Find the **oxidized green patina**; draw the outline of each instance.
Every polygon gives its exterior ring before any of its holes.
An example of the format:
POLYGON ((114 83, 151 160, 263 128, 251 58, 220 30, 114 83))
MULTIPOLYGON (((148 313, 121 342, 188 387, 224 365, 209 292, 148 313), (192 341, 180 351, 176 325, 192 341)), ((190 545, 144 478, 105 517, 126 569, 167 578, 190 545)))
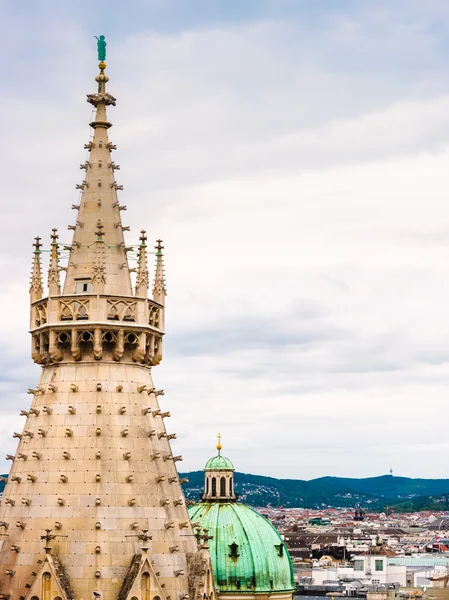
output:
POLYGON ((189 514, 192 522, 199 522, 202 528, 209 529, 209 535, 213 536, 209 543, 215 583, 220 592, 247 593, 274 593, 278 591, 289 591, 294 589, 293 572, 291 561, 287 550, 279 534, 269 521, 248 506, 235 502, 220 503, 216 502, 202 502, 189 508, 189 514))
POLYGON ((234 470, 234 467, 231 461, 227 458, 223 456, 219 452, 217 456, 215 456, 208 460, 203 470, 234 470))
POLYGON ((100 37, 94 36, 97 40, 97 46, 98 60, 101 61, 105 61, 106 59, 106 48, 107 44, 105 40, 105 36, 103 35, 98 36, 100 37))

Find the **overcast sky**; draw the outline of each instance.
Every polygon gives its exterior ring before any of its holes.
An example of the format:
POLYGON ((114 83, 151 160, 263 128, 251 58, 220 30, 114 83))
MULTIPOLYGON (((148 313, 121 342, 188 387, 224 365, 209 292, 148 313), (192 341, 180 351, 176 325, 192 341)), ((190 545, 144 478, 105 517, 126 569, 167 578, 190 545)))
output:
POLYGON ((168 292, 163 364, 153 370, 155 384, 167 391, 161 405, 172 412, 170 428, 178 434, 175 451, 184 455, 182 470, 200 469, 214 452, 217 431, 223 434, 224 452, 241 472, 306 479, 322 476, 377 476, 393 468, 396 475, 449 478, 449 2, 443 0, 135 0, 105 2, 44 0, 23 3, 5 0, 0 5, 1 234, 0 243, 2 370, 0 408, 0 471, 8 468, 4 455, 16 451, 12 433, 24 426, 18 411, 31 403, 26 388, 36 386, 40 370, 30 359, 28 286, 33 236, 40 234, 48 242, 51 227, 59 227, 61 241, 72 240, 66 226, 76 219, 70 205, 76 203, 91 113, 84 95, 96 90, 97 59, 94 35, 107 35, 109 90, 119 101, 108 113, 114 125, 109 137, 119 147, 113 158, 119 164, 120 201, 128 206, 123 223, 132 227, 126 242, 136 242, 141 228, 165 242, 168 292))

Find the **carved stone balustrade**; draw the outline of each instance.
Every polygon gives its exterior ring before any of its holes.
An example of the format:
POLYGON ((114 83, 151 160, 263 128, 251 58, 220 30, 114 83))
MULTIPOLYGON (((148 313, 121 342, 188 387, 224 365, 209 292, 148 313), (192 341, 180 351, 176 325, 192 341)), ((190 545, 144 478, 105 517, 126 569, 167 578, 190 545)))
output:
POLYGON ((163 306, 146 298, 89 294, 76 294, 78 295, 51 297, 39 300, 31 304, 32 359, 39 364, 50 364, 61 361, 70 362, 82 360, 107 360, 135 362, 153 365, 158 364, 162 357, 163 315, 163 306))

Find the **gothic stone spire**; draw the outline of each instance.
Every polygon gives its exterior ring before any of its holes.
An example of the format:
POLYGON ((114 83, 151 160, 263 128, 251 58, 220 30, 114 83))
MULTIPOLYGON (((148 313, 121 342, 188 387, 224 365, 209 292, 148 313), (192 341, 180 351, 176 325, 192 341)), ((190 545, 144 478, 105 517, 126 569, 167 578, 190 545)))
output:
MULTIPOLYGON (((173 453, 170 441, 177 436, 165 428, 171 413, 158 403, 164 391, 155 389, 150 368, 162 359, 163 305, 142 295, 132 295, 114 174, 117 167, 110 159, 111 144, 107 140, 106 106, 116 101, 106 91, 105 64, 101 61, 97 93, 87 97, 97 108, 89 159, 83 167, 86 172, 70 256, 62 295, 58 289, 58 259, 56 231, 52 238, 48 297, 42 297, 40 240, 36 240, 31 287, 32 358, 43 367, 37 388, 28 390, 32 397, 31 407, 20 412, 26 419, 23 431, 12 436, 18 439, 17 451, 6 458, 13 460, 0 507, 0 526, 5 534, 0 552, 0 598, 15 600, 38 598, 128 600, 132 597, 147 600, 155 594, 162 600, 182 600, 216 596, 203 585, 192 586, 191 570, 198 552, 177 471, 177 463, 183 458, 173 453), (152 535, 145 537, 145 559, 137 545, 136 533, 149 529, 152 535)), ((145 287, 145 248, 140 251, 141 284, 145 287)), ((163 266, 159 258, 159 281, 163 266)))

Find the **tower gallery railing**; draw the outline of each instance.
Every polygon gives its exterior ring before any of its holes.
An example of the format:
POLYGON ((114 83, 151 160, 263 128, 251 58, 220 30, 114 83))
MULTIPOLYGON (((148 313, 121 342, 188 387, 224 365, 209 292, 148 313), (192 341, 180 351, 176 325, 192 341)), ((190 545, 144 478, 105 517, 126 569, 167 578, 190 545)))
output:
POLYGON ((163 305, 146 298, 90 294, 73 295, 43 298, 32 303, 30 330, 32 337, 32 359, 39 364, 47 364, 60 361, 99 360, 130 361, 152 365, 159 364, 162 355, 163 317, 163 305))

